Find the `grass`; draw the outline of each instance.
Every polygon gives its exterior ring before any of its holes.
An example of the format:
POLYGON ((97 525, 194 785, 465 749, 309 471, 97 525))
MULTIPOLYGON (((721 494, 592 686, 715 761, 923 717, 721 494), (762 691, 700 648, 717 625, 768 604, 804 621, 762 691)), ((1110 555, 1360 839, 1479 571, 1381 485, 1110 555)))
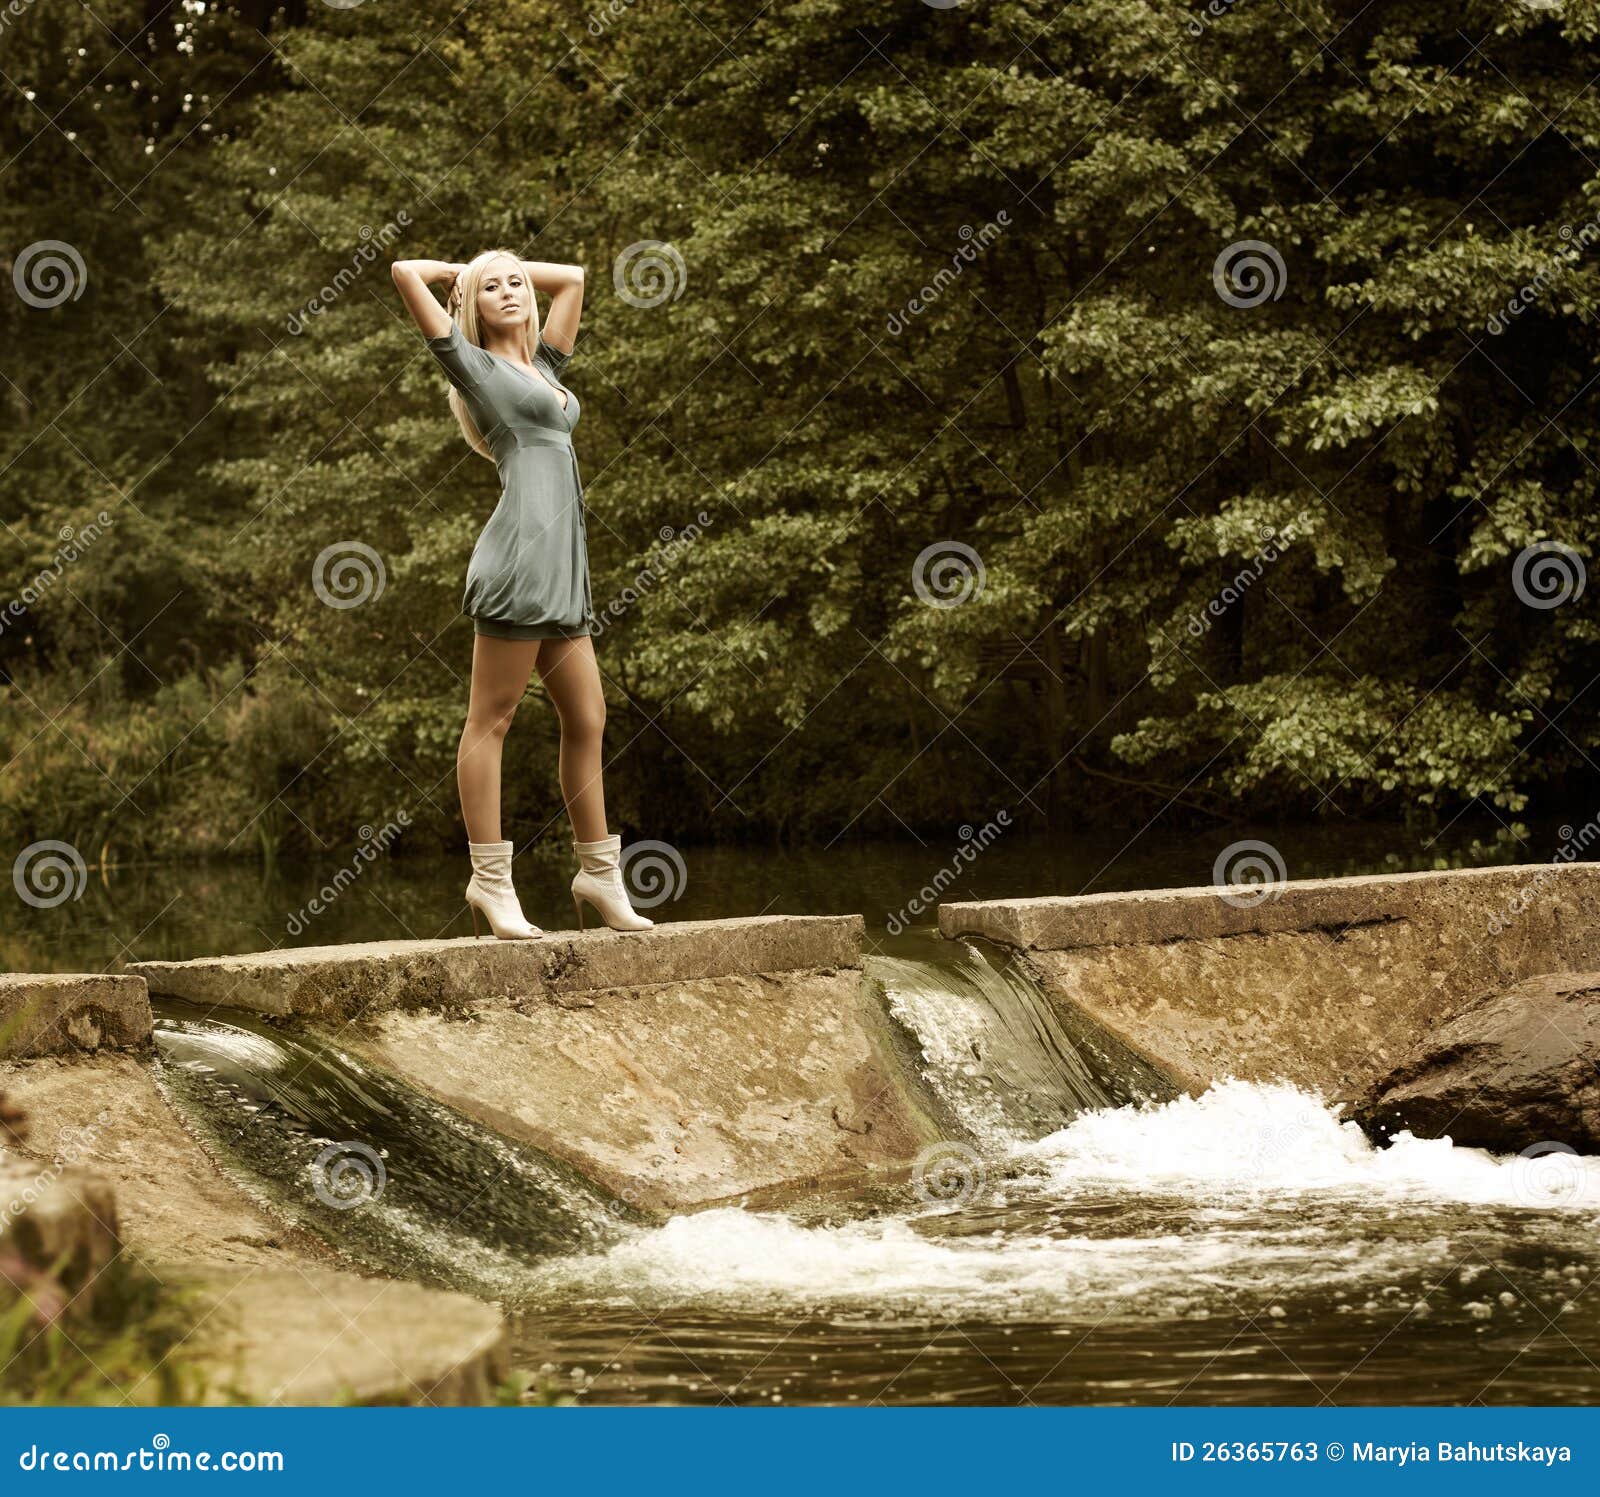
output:
POLYGON ((210 1378, 181 1345, 206 1309, 196 1294, 186 1287, 167 1285, 123 1253, 105 1268, 95 1282, 92 1303, 80 1314, 71 1309, 45 1319, 35 1290, 0 1281, 0 1403, 17 1406, 73 1405, 77 1406, 194 1404, 204 1400, 210 1378))

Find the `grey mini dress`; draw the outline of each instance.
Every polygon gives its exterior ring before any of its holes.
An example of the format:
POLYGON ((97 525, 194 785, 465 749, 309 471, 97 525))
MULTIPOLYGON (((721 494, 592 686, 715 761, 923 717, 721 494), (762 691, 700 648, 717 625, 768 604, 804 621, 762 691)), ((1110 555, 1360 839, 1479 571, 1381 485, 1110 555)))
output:
POLYGON ((480 635, 519 640, 585 636, 593 623, 582 484, 571 435, 579 416, 579 400, 560 381, 570 357, 539 341, 534 361, 537 374, 469 342, 455 323, 446 335, 424 340, 464 400, 495 461, 502 487, 499 502, 479 535, 468 566, 462 609, 480 635))

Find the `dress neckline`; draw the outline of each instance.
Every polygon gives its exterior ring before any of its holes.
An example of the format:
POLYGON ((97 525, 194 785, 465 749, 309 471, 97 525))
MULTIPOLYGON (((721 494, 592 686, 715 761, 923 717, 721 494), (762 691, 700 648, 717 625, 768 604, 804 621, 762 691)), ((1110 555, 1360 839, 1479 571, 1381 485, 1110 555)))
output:
MULTIPOLYGON (((527 377, 536 379, 558 393, 561 398, 561 409, 564 417, 569 413, 571 393, 563 388, 559 389, 554 383, 536 370, 531 370, 514 361, 496 353, 491 350, 485 349, 492 357, 499 359, 527 377)), ((544 345, 541 338, 541 346, 549 347, 544 345)))

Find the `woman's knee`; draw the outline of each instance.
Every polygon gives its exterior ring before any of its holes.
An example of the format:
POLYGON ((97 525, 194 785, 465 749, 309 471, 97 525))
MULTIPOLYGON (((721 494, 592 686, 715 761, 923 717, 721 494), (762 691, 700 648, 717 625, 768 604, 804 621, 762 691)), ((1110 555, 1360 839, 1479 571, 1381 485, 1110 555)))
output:
POLYGON ((601 737, 605 726, 606 712, 603 696, 568 704, 557 709, 563 733, 577 737, 601 737))
POLYGON ((469 709, 466 728, 468 734, 474 738, 485 736, 504 737, 508 731, 518 706, 517 701, 503 702, 474 702, 469 709))

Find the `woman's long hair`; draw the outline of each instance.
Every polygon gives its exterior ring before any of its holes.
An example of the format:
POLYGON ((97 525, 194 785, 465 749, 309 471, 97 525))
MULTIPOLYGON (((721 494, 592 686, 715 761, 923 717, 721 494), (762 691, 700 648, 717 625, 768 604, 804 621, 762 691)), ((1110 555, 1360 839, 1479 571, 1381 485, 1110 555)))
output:
MULTIPOLYGON (((504 249, 490 249, 480 253, 467 264, 456 283, 459 304, 454 308, 454 319, 465 340, 479 347, 483 347, 477 299, 488 265, 501 256, 522 264, 516 252, 504 249)), ((468 444, 480 455, 494 462, 494 456, 478 429, 463 395, 452 382, 448 392, 449 405, 468 444)), ((538 312, 533 288, 523 273, 529 306, 529 316, 523 331, 524 351, 527 362, 532 365, 538 341, 538 312)))

